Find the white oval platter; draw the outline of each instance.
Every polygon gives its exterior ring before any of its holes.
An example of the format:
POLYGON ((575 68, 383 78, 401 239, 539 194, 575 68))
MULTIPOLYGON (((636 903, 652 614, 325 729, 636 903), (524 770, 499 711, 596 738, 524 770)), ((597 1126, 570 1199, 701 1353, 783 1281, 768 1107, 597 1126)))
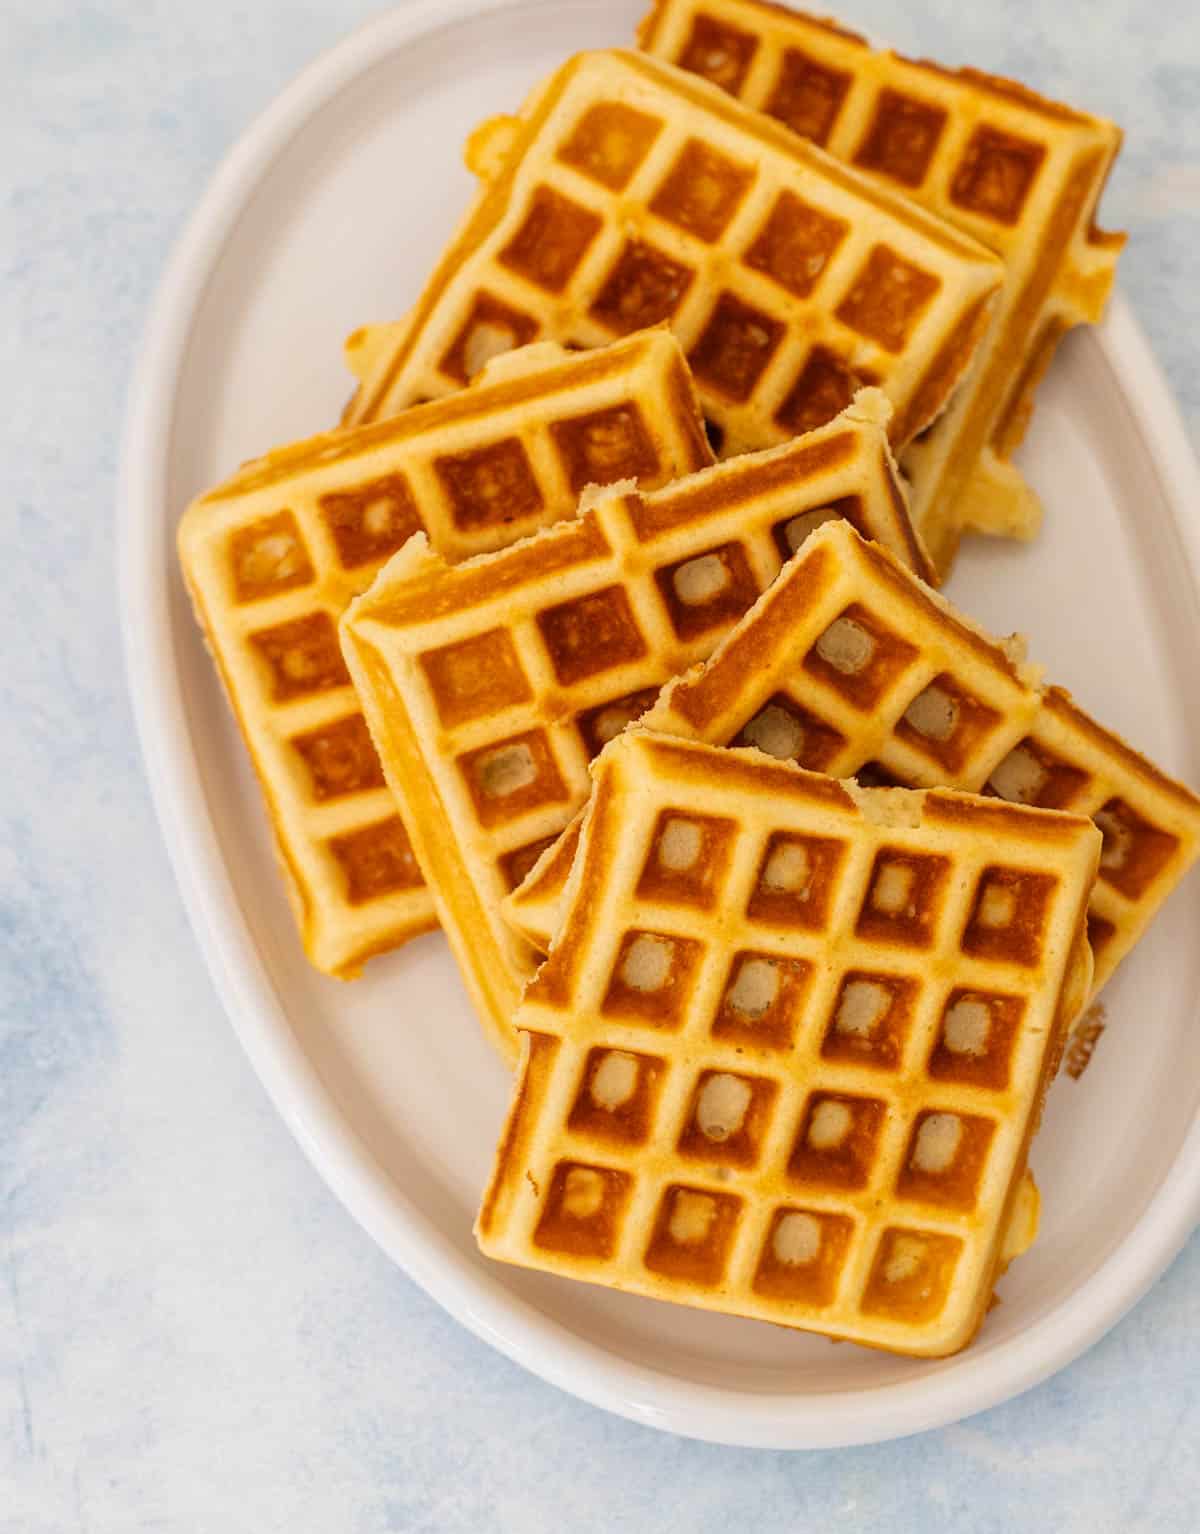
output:
MULTIPOLYGON (((342 337, 365 320, 395 318, 408 306, 471 192, 459 145, 481 115, 515 107, 531 84, 573 50, 628 41, 640 0, 420 0, 361 29, 305 71, 249 130, 219 170, 172 258, 151 316, 130 403, 118 522, 122 605, 130 682, 153 796, 200 946, 251 1063, 318 1170, 382 1247, 464 1325, 550 1382, 641 1422, 712 1441, 774 1447, 830 1447, 912 1433, 988 1407, 1041 1380, 1092 1344, 1148 1288, 1194 1227, 1200 1208, 1200 880, 1182 888, 1104 997, 1108 1026, 1085 1078, 1057 1082, 1032 1159, 1045 1198, 1041 1238, 1001 1283, 1002 1299, 973 1348, 951 1361, 907 1361, 747 1322, 708 1316, 488 1263, 475 1250, 470 1226, 507 1096, 505 1071, 484 1045, 441 937, 429 936, 370 966, 366 978, 348 987, 315 975, 302 958, 275 871, 257 791, 188 606, 173 558, 174 526, 189 499, 251 455, 331 424, 351 387, 339 361, 342 337)), ((1046 530, 1033 548, 973 541, 951 579, 950 594, 992 629, 1027 631, 1035 655, 1092 710, 1186 780, 1200 780, 1200 475, 1163 379, 1120 295, 1101 328, 1069 337, 1044 388, 1022 462, 1048 506, 1046 530)))

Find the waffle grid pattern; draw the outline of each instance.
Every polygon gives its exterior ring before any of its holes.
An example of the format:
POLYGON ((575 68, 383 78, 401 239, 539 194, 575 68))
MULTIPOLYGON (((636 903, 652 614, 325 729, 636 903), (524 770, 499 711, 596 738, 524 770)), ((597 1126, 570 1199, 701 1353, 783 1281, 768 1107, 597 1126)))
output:
POLYGON ((643 496, 605 496, 581 517, 500 554, 452 568, 425 549, 410 545, 351 609, 343 625, 344 648, 391 786, 408 815, 419 859, 430 875, 442 919, 489 1032, 510 1054, 514 1046, 511 1019, 521 984, 531 971, 531 952, 501 918, 499 904, 588 796, 588 761, 605 742, 652 704, 659 686, 709 652, 774 577, 811 522, 842 512, 904 553, 910 552, 903 508, 883 428, 868 396, 831 426, 763 454, 744 456, 643 496))
POLYGON ((1094 226, 1095 207, 1122 138, 1115 125, 1038 97, 1017 85, 970 70, 954 72, 871 48, 863 38, 822 21, 758 0, 659 0, 639 29, 640 42, 653 54, 709 80, 739 100, 787 125, 881 184, 900 191, 1003 256, 1009 272, 994 324, 969 380, 925 439, 909 448, 904 465, 914 482, 914 516, 940 567, 948 565, 961 524, 972 523, 994 531, 1027 530, 1037 504, 1008 460, 1024 434, 1036 388, 1058 341, 1071 325, 1100 318, 1125 236, 1104 233, 1094 226))
MULTIPOLYGON (((651 729, 717 744, 751 745, 838 778, 858 774, 862 782, 983 792, 1022 804, 1070 811, 1093 819, 1105 838, 1098 879, 1090 901, 1089 936, 1095 955, 1095 988, 1105 984, 1200 851, 1200 801, 1087 717, 1061 689, 1040 689, 1009 654, 849 531, 832 528, 816 533, 769 593, 703 667, 668 686, 643 722, 651 729)), ((537 868, 507 906, 522 930, 545 946, 554 927, 568 860, 555 856, 537 868)))
POLYGON ((1072 958, 1100 839, 1085 820, 1032 814, 942 795, 883 794, 852 797, 837 785, 748 757, 672 742, 637 729, 600 758, 567 922, 523 1002, 517 1025, 532 1032, 529 1059, 478 1228, 488 1253, 664 1297, 912 1351, 949 1352, 969 1340, 990 1292, 1006 1218, 1071 1006, 1072 958))
POLYGON ((723 434, 723 453, 761 448, 829 421, 863 384, 880 384, 896 404, 892 439, 905 443, 937 415, 983 332, 1003 271, 993 255, 897 198, 873 190, 706 85, 642 55, 614 52, 580 56, 563 67, 532 100, 527 119, 499 119, 475 136, 473 162, 485 177, 479 201, 418 302, 411 325, 381 352, 350 411, 349 420, 373 419, 465 383, 474 361, 539 334, 590 347, 639 326, 668 321, 688 355, 706 413, 723 434))
POLYGON ((452 560, 495 547, 574 511, 581 483, 637 476, 653 486, 712 462, 682 357, 671 336, 657 331, 588 357, 569 357, 554 348, 509 360, 506 382, 482 382, 458 400, 410 412, 402 421, 316 439, 259 459, 187 510, 179 530, 179 549, 186 579, 261 781, 308 956, 321 970, 347 978, 370 956, 434 925, 433 906, 370 739, 338 644, 337 623, 348 602, 369 586, 382 563, 421 530, 452 560))

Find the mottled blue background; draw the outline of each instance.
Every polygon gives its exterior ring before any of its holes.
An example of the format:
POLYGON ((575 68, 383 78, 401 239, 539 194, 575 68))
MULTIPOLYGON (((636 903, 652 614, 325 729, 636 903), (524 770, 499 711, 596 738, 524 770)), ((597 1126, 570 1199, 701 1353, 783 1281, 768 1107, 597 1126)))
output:
MULTIPOLYGON (((599 1413, 537 1382, 462 1331, 384 1258, 326 1191, 266 1101, 219 1009, 186 924, 151 814, 124 692, 114 595, 112 509, 124 390, 148 301, 172 241, 222 153, 296 70, 378 7, 354 0, 5 0, 0 25, 0 420, 4 421, 0 587, 0 1531, 206 1531, 222 1534, 559 1529, 815 1530, 940 1528, 1192 1534, 1200 1523, 1200 1240, 1193 1244, 1130 1318, 1075 1366, 1017 1402, 924 1438, 851 1452, 789 1455, 725 1450, 663 1437, 599 1413)), ((1200 8, 1123 0, 1051 5, 1042 0, 849 0, 845 12, 911 51, 990 64, 1122 120, 1129 140, 1106 203, 1106 221, 1133 231, 1122 278, 1200 441, 1200 8)))

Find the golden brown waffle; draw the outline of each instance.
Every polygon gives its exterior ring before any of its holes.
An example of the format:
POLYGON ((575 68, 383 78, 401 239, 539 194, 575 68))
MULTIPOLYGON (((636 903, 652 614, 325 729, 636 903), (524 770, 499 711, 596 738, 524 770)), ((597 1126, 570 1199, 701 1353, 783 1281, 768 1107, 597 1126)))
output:
POLYGON ((417 856, 431 884, 443 923, 489 1036, 511 1054, 516 1047, 510 1021, 534 955, 501 918, 499 903, 587 798, 589 760, 609 738, 650 705, 663 682, 708 653, 778 572, 782 561, 815 522, 842 515, 916 561, 884 428, 886 401, 867 392, 835 423, 773 450, 728 461, 656 492, 604 496, 587 513, 508 550, 452 567, 416 539, 394 558, 343 621, 343 648, 389 783, 405 811, 417 856))
MULTIPOLYGON (((1018 662, 1016 643, 995 641, 847 526, 816 531, 780 578, 703 665, 669 685, 643 723, 648 728, 713 744, 751 745, 839 778, 857 773, 866 782, 985 791, 1015 802, 1091 816, 1104 834, 1104 848, 1088 918, 1097 989, 1105 983, 1200 852, 1200 800, 1083 713, 1063 690, 1037 686, 1037 671, 1018 662)), ((542 859, 504 908, 523 934, 544 951, 561 914, 562 893, 574 853, 574 835, 567 835, 542 859)))
POLYGON ((611 745, 599 759, 562 927, 516 1014, 525 1041, 510 1113, 475 1230, 487 1255, 636 1293, 821 1332, 908 1354, 945 1355, 970 1342, 988 1306, 1044 1093, 1091 978, 1084 917, 1102 840, 1088 819, 939 791, 866 790, 773 762, 756 751, 723 751, 636 728, 611 745))
POLYGON ((660 485, 712 461, 685 363, 673 337, 655 330, 583 357, 546 345, 507 358, 469 391, 377 426, 315 438, 260 458, 189 508, 179 528, 179 555, 196 608, 259 776, 306 952, 317 968, 347 979, 365 960, 434 925, 433 906, 382 774, 338 646, 336 623, 349 600, 368 586, 382 563, 421 529, 449 560, 492 549, 573 512, 584 485, 635 477, 647 485, 660 485))
POLYGON ((687 352, 707 416, 723 432, 723 454, 768 446, 833 418, 863 383, 880 383, 895 405, 892 440, 903 445, 931 422, 946 402, 986 328, 1004 270, 994 255, 901 197, 877 188, 707 83, 642 54, 619 51, 578 55, 534 92, 519 116, 492 120, 471 137, 467 162, 482 177, 482 188, 407 321, 355 346, 366 379, 348 410, 349 421, 371 420, 463 385, 481 358, 539 335, 589 347, 647 323, 668 321, 687 352))
POLYGON ((963 526, 1014 536, 1031 536, 1041 513, 1036 498, 1009 460, 1029 424, 1035 390, 1061 337, 1070 326, 1100 319, 1125 237, 1100 231, 1093 222, 1097 203, 1122 138, 1116 125, 1040 97, 1016 83, 969 69, 954 71, 875 49, 853 32, 761 0, 658 0, 638 31, 642 47, 697 74, 798 132, 882 184, 900 191, 1003 256, 1008 274, 996 317, 969 377, 934 428, 906 451, 902 465, 913 480, 913 518, 941 571, 949 567, 963 526))

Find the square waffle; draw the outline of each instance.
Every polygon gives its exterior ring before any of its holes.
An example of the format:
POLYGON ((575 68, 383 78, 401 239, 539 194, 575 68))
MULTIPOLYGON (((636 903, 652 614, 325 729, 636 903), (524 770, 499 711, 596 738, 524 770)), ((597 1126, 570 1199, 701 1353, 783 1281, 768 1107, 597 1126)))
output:
POLYGON ((1095 207, 1122 140, 1116 125, 1040 97, 1020 85, 970 69, 952 71, 876 49, 855 33, 762 0, 658 0, 638 31, 641 45, 656 56, 703 76, 738 99, 780 121, 886 187, 898 190, 1003 256, 1008 272, 994 322, 967 380, 931 431, 907 449, 902 464, 914 484, 913 518, 941 571, 949 567, 963 526, 1017 536, 1031 536, 1040 514, 1037 500, 1010 461, 1032 413, 1034 393, 1061 336, 1073 325, 1100 319, 1125 236, 1101 232, 1094 223, 1095 207))
POLYGON ((564 921, 515 1018, 524 1040, 517 1085, 475 1231, 486 1255, 656 1298, 830 1334, 898 1352, 942 1356, 970 1342, 991 1299, 1045 1091, 1091 978, 1084 917, 1102 840, 1088 819, 939 791, 866 790, 771 761, 758 751, 725 751, 634 729, 608 747, 597 763, 564 921))
POLYGON ((636 478, 658 486, 712 461, 691 383, 677 343, 667 332, 654 330, 584 356, 543 345, 506 358, 469 391, 376 426, 312 439, 260 458, 188 508, 178 531, 179 554, 187 584, 258 774, 306 952, 318 969, 347 979, 369 958, 434 925, 433 905, 386 785, 338 646, 336 624, 349 600, 368 586, 382 563, 419 530, 450 560, 491 549, 572 513, 584 484, 636 478))
POLYGON ((443 923, 489 1036, 510 1054, 516 1048, 510 1020, 535 955, 501 918, 499 903, 587 799, 589 761, 610 737, 649 706, 661 684, 706 654, 758 596, 815 523, 845 516, 918 564, 884 428, 888 404, 868 390, 836 422, 778 448, 728 461, 658 491, 604 495, 584 514, 511 548, 452 567, 417 539, 393 559, 343 621, 343 649, 390 786, 403 807, 419 863, 430 881, 443 923))
POLYGON ((704 81, 640 53, 616 51, 578 55, 535 90, 519 116, 493 119, 468 142, 468 162, 483 186, 406 322, 371 342, 358 341, 366 379, 347 411, 348 421, 371 420, 462 386, 483 357, 539 335, 590 347, 645 324, 668 321, 685 348, 708 417, 720 433, 722 454, 762 448, 829 421, 864 383, 880 383, 895 405, 893 443, 904 444, 931 422, 950 396, 987 326, 1004 269, 993 253, 898 195, 879 189, 704 81))
MULTIPOLYGON (((715 744, 751 745, 838 778, 857 773, 864 782, 985 792, 1019 804, 1066 810, 1093 818, 1103 834, 1103 852, 1089 913, 1089 936, 1095 955, 1095 989, 1105 983, 1200 852, 1200 800, 1087 716, 1062 689, 1037 685, 1038 671, 1019 662, 1016 641, 996 642, 849 527, 829 527, 816 531, 780 578, 703 665, 668 685, 643 723, 649 729, 715 744)), ((542 858, 504 908, 523 934, 544 951, 560 915, 563 890, 573 856, 577 827, 542 858)))

